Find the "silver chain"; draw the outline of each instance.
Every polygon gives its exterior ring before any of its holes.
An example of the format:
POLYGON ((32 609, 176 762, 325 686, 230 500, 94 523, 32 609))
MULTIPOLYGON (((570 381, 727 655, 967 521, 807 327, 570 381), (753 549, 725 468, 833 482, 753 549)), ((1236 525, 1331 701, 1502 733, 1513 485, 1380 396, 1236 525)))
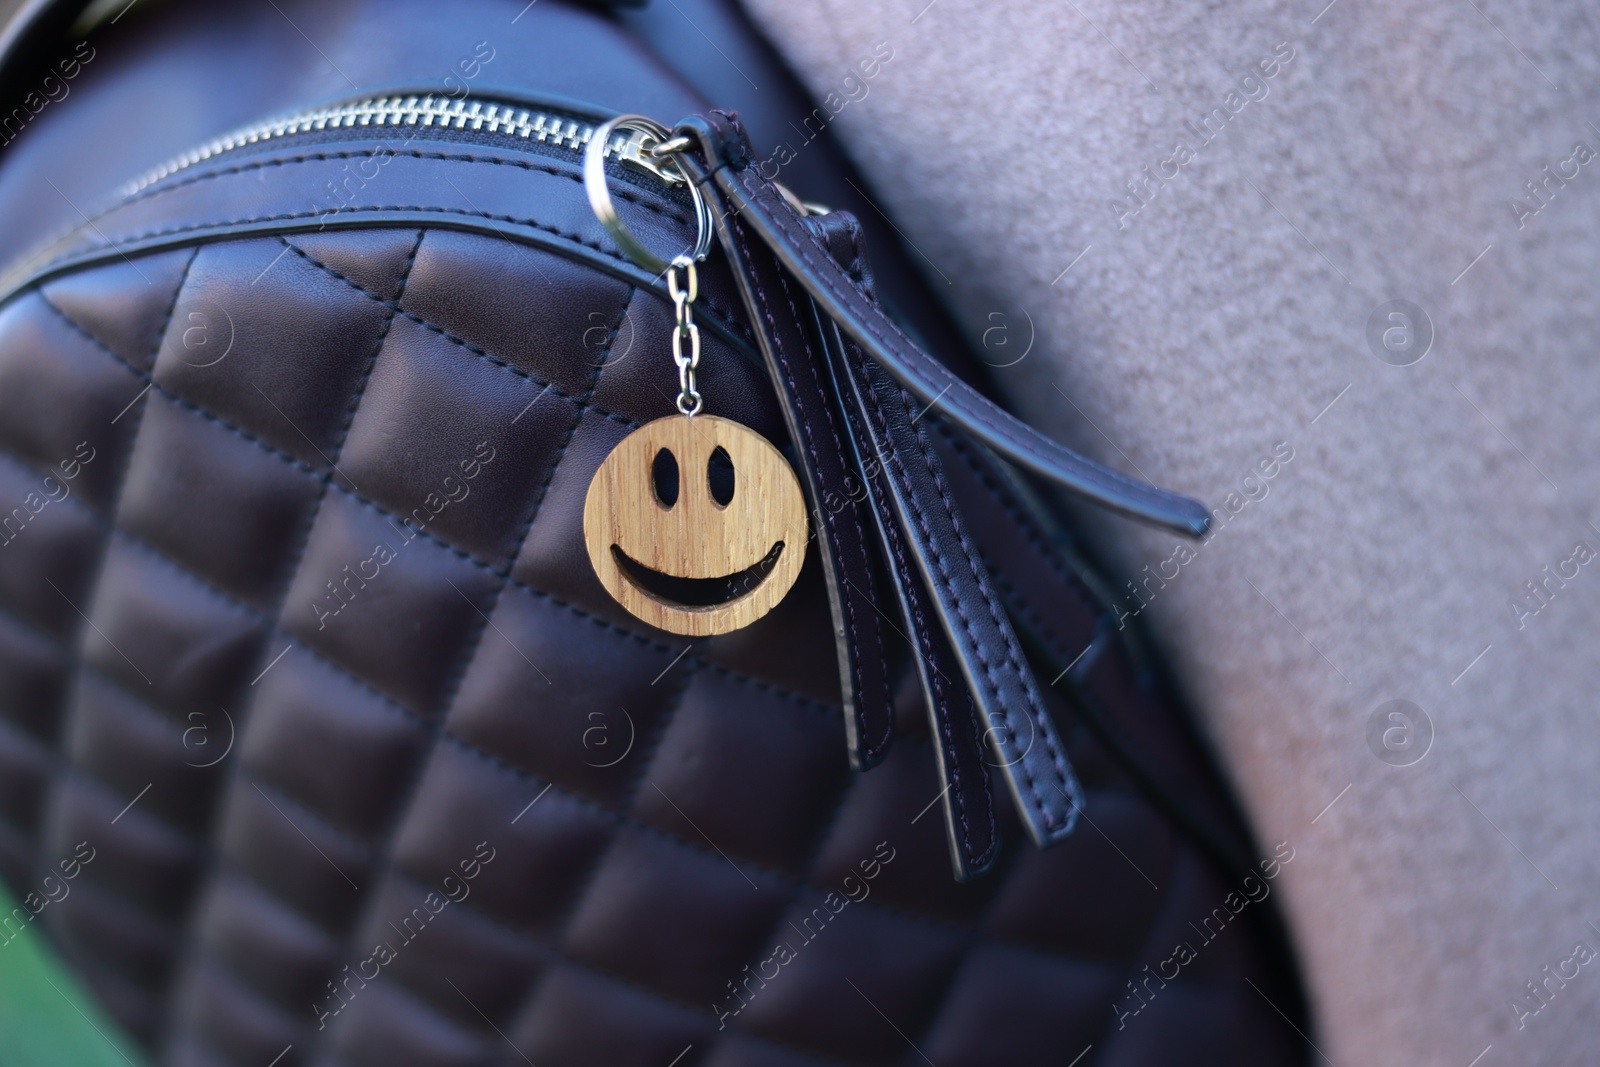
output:
POLYGON ((700 333, 693 317, 692 306, 698 295, 698 280, 695 260, 687 255, 678 255, 670 264, 666 273, 669 292, 674 304, 675 326, 672 337, 673 356, 679 372, 680 390, 676 403, 679 412, 691 418, 702 409, 702 398, 697 388, 696 373, 701 352, 700 333), (680 285, 679 271, 686 272, 686 284, 680 285), (689 354, 684 354, 684 340, 689 341, 689 354))

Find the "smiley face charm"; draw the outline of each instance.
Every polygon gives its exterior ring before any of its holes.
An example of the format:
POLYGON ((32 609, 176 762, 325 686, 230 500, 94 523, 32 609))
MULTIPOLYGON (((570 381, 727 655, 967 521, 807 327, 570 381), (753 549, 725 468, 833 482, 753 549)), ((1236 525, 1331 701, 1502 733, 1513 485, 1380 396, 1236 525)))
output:
POLYGON ((687 636, 710 636, 742 628, 772 610, 792 587, 802 566, 808 537, 808 521, 799 482, 780 452, 762 436, 737 422, 709 415, 673 415, 650 422, 625 438, 602 463, 587 491, 583 523, 589 558, 603 586, 630 613, 660 629, 687 636))

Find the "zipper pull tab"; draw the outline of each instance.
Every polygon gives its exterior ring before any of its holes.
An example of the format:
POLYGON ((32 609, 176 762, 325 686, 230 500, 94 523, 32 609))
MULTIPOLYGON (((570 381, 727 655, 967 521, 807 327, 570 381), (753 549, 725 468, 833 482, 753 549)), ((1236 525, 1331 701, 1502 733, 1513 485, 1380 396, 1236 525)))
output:
POLYGON ((644 130, 633 128, 628 130, 626 140, 614 141, 611 154, 623 162, 648 172, 670 187, 678 187, 685 184, 685 179, 678 167, 665 152, 654 151, 662 142, 660 138, 644 130))

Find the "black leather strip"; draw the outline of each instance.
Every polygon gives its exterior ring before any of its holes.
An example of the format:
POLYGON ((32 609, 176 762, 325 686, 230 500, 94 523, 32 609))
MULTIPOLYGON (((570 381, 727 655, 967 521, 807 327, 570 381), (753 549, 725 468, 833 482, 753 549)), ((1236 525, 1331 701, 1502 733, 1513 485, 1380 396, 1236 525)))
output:
MULTIPOLYGON (((844 414, 851 462, 860 475, 862 496, 867 499, 890 574, 907 643, 922 692, 936 754, 936 768, 953 872, 958 881, 966 881, 985 873, 993 864, 999 844, 983 729, 953 650, 937 622, 888 497, 868 414, 857 407, 855 393, 847 381, 850 369, 843 347, 852 344, 813 302, 808 299, 836 408, 844 414)), ((876 295, 862 252, 860 226, 851 215, 842 212, 808 219, 840 266, 876 295)))
POLYGON ((851 344, 813 305, 836 398, 846 414, 852 458, 862 475, 863 492, 872 500, 872 517, 887 554, 894 587, 929 719, 930 734, 934 741, 941 792, 938 797, 944 814, 953 871, 957 881, 968 881, 990 870, 998 851, 999 839, 987 766, 984 732, 955 653, 940 626, 907 547, 878 458, 880 450, 866 412, 855 409, 856 394, 847 380, 852 370, 844 349, 851 344))
POLYGON ((757 233, 796 280, 873 359, 924 404, 938 403, 943 418, 1006 458, 1112 510, 1195 536, 1205 533, 1210 518, 1207 509, 1198 502, 1125 477, 1040 434, 978 393, 913 343, 830 256, 774 186, 749 165, 750 151, 734 118, 714 111, 684 121, 678 130, 696 136, 713 162, 710 173, 727 198, 729 208, 757 233))
POLYGON ((915 407, 911 396, 854 345, 845 345, 846 379, 869 426, 887 498, 947 639, 952 644, 988 741, 1030 836, 1042 848, 1071 833, 1082 803, 1080 788, 1006 615, 991 587, 984 565, 964 533, 932 447, 917 421, 924 410, 915 407))
MULTIPOLYGON (((190 223, 157 225, 157 218, 118 208, 77 229, 44 252, 7 271, 0 283, 0 303, 27 288, 72 272, 156 252, 261 234, 277 235, 393 227, 439 229, 492 236, 551 251, 669 299, 663 280, 644 271, 608 244, 606 236, 583 202, 567 210, 562 199, 551 196, 529 214, 527 189, 519 190, 517 177, 528 172, 505 167, 486 167, 478 177, 473 210, 438 202, 437 197, 450 197, 451 160, 395 160, 385 171, 387 201, 330 208, 314 199, 328 180, 327 166, 318 158, 297 159, 289 152, 283 157, 266 160, 274 180, 262 183, 259 169, 221 176, 161 193, 160 203, 190 223), (220 188, 226 210, 209 202, 220 188)), ((731 303, 732 293, 719 286, 714 272, 701 272, 702 296, 696 307, 699 324, 759 364, 750 336, 730 324, 722 304, 731 303)), ((682 247, 684 231, 674 219, 634 206, 624 199, 619 206, 632 227, 668 254, 682 247)), ((371 152, 371 145, 352 147, 371 152)), ((139 205, 157 201, 152 195, 139 205)))
POLYGON ((851 489, 854 480, 847 465, 841 413, 835 409, 825 383, 824 360, 813 350, 796 300, 804 300, 765 246, 751 241, 738 219, 719 211, 718 235, 742 294, 793 441, 799 452, 830 601, 851 765, 861 771, 883 760, 892 739, 893 705, 887 647, 878 605, 883 580, 880 557, 868 535, 869 523, 851 489))

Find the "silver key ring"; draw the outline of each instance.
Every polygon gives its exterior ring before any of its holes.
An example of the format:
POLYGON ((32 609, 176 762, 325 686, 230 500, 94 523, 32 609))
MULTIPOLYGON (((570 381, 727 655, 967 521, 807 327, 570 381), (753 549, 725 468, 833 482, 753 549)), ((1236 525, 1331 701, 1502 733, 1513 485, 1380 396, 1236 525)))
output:
POLYGON ((698 186, 689 181, 671 156, 689 143, 683 138, 670 140, 670 130, 646 116, 626 114, 611 119, 594 130, 586 145, 583 164, 583 182, 590 204, 597 218, 625 254, 639 266, 656 274, 665 273, 670 261, 659 258, 633 237, 616 212, 605 174, 605 154, 612 137, 620 130, 633 129, 641 133, 635 148, 637 154, 650 160, 640 165, 687 183, 694 206, 697 228, 696 240, 689 257, 695 262, 702 262, 710 250, 714 221, 710 208, 698 186))

